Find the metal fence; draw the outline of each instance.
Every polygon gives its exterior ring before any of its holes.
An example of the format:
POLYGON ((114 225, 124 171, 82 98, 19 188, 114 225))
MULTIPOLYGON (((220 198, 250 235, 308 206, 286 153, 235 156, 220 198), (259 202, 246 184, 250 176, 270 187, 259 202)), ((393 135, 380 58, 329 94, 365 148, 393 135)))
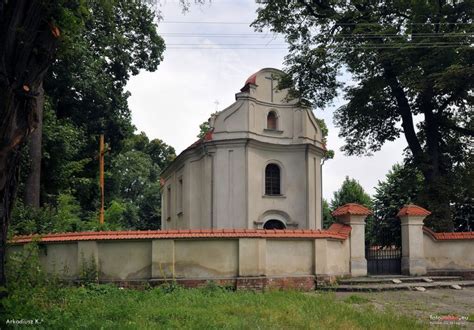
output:
POLYGON ((396 246, 383 247, 381 246, 371 246, 366 249, 367 268, 368 274, 373 275, 401 274, 401 248, 396 246))

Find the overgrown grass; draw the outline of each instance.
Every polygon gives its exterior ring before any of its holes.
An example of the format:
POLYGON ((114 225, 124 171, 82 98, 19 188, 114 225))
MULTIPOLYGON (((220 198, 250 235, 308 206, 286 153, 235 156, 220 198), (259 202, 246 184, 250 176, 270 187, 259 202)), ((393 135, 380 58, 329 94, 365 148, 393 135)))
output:
POLYGON ((40 266, 39 258, 41 247, 37 244, 30 244, 17 254, 10 254, 7 266, 7 276, 9 280, 8 298, 1 300, 0 329, 12 326, 12 321, 25 320, 34 320, 34 327, 69 329, 81 328, 88 329, 160 329, 181 328, 204 329, 232 328, 247 329, 295 329, 306 328, 341 329, 390 329, 408 328, 413 329, 427 327, 414 319, 400 316, 391 311, 382 313, 377 311, 360 296, 352 295, 344 301, 337 301, 333 293, 312 294, 290 291, 275 291, 259 293, 241 291, 235 292, 218 286, 212 282, 202 289, 185 289, 173 283, 156 288, 151 288, 144 290, 132 290, 122 289, 112 285, 100 285, 93 283, 97 276, 84 276, 84 280, 92 281, 81 287, 69 287, 44 272, 40 266))
POLYGON ((137 329, 174 328, 211 329, 224 328, 267 329, 296 328, 361 329, 381 329, 408 328, 413 329, 427 327, 413 319, 398 316, 393 313, 381 313, 368 306, 355 308, 344 302, 337 302, 333 294, 307 294, 289 291, 276 291, 263 293, 245 292, 233 292, 213 285, 203 289, 184 289, 176 286, 139 291, 122 289, 109 285, 90 284, 83 287, 34 288, 28 292, 29 299, 25 299, 25 292, 13 293, 3 301, 5 313, 2 317, 3 326, 7 320, 17 319, 36 319, 43 320, 41 326, 47 328, 85 328, 89 329, 104 328, 137 329))
POLYGON ((370 299, 367 298, 362 296, 356 295, 351 295, 344 300, 347 303, 357 304, 361 304, 370 302, 370 299))

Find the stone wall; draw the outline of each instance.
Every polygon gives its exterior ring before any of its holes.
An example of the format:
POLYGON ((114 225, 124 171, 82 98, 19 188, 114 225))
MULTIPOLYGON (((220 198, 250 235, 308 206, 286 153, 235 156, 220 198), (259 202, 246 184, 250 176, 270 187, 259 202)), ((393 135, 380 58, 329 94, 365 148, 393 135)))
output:
MULTIPOLYGON (((158 284, 174 280, 186 286, 192 287, 206 284, 209 280, 239 288, 250 288, 259 289, 277 287, 281 288, 314 289, 316 278, 326 280, 350 275, 350 227, 339 224, 328 230, 198 230, 104 232, 53 234, 39 237, 41 261, 47 271, 69 280, 79 280, 82 274, 92 268, 97 272, 100 282, 115 282, 121 285, 140 285, 144 283, 158 284)), ((15 237, 9 249, 9 253, 20 252, 24 244, 34 240, 32 236, 15 237)))
POLYGON ((414 205, 407 205, 401 209, 398 215, 400 217, 402 229, 402 273, 409 275, 460 275, 467 278, 474 278, 474 232, 456 232, 436 233, 426 227, 423 227, 423 221, 431 212, 418 206, 414 205))
POLYGON ((423 233, 424 254, 426 265, 427 274, 432 274, 445 275, 449 274, 454 275, 461 275, 470 278, 474 278, 474 233, 434 233, 430 230, 424 227, 423 233))

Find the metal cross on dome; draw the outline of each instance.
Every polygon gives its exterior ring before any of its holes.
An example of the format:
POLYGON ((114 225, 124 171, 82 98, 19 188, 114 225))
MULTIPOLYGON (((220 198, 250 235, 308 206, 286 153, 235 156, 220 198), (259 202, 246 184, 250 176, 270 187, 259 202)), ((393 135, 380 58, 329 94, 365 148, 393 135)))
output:
POLYGON ((270 77, 265 77, 265 79, 269 79, 270 80, 271 88, 271 101, 273 104, 274 98, 273 100, 274 86, 273 82, 276 80, 279 80, 272 74, 271 73, 270 77))

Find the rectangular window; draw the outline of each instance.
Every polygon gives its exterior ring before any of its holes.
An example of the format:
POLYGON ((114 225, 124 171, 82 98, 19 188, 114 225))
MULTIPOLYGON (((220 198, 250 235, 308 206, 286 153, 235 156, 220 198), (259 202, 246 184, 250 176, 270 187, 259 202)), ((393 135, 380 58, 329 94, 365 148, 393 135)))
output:
POLYGON ((280 195, 281 193, 280 184, 280 169, 278 165, 274 164, 269 164, 266 166, 265 173, 265 195, 280 195))
POLYGON ((166 212, 166 218, 168 221, 171 220, 171 197, 172 199, 171 192, 171 186, 170 184, 167 188, 167 195, 166 212))
POLYGON ((177 190, 178 188, 177 195, 178 193, 177 199, 178 197, 177 204, 177 214, 182 214, 183 212, 183 180, 181 176, 178 181, 178 185, 177 190))

